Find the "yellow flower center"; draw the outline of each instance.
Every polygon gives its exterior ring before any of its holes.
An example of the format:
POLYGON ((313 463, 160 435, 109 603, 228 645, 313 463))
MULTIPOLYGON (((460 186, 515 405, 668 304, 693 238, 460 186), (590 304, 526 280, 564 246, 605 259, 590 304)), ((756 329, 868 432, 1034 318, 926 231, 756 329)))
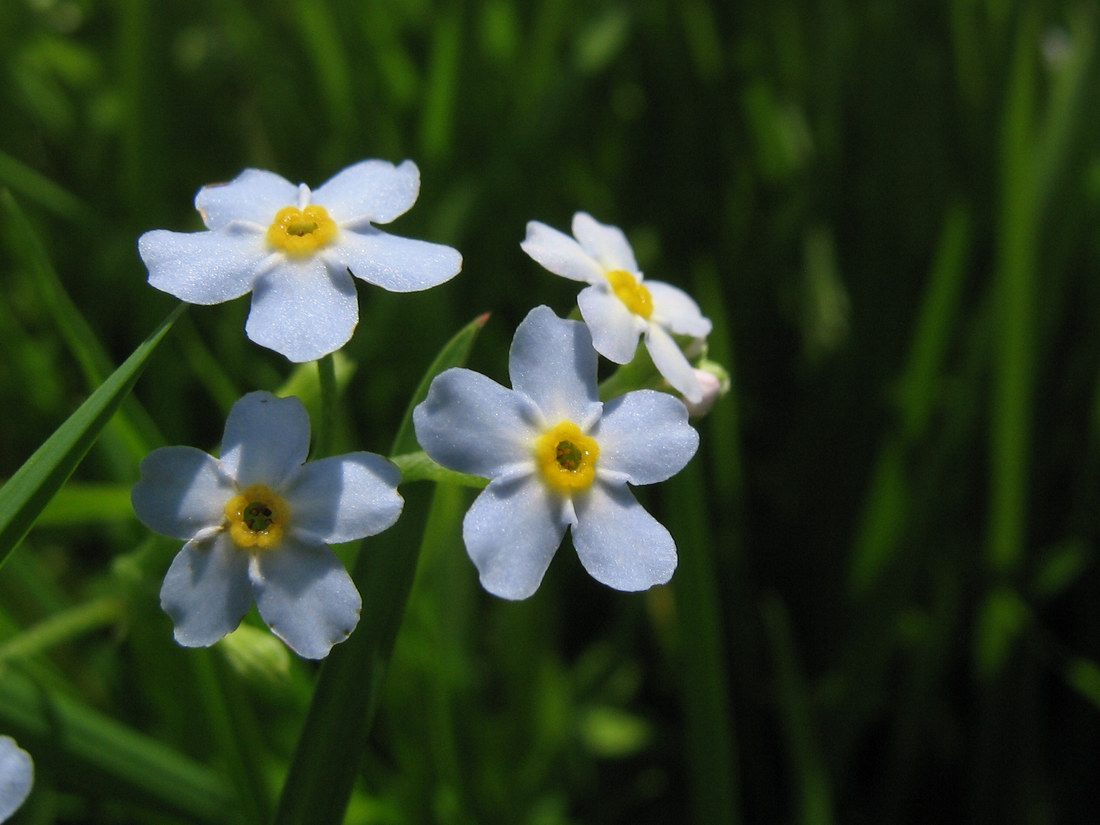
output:
POLYGON ((268 230, 267 237, 269 244, 291 256, 302 257, 310 255, 333 240, 338 231, 335 223, 329 216, 324 207, 317 205, 312 205, 300 210, 292 206, 285 207, 278 212, 268 230))
POLYGON ((596 440, 584 434, 576 424, 570 421, 563 421, 546 431, 536 439, 534 448, 536 464, 545 483, 556 492, 565 496, 585 490, 593 483, 600 450, 596 440))
POLYGON ((624 270, 613 270, 607 272, 606 276, 615 294, 626 306, 633 313, 647 319, 653 314, 653 303, 650 291, 630 273, 624 270))
POLYGON ((224 509, 230 535, 239 548, 246 549, 254 548, 267 549, 277 546, 282 539, 289 520, 289 509, 285 501, 265 485, 258 484, 250 486, 229 500, 224 509))

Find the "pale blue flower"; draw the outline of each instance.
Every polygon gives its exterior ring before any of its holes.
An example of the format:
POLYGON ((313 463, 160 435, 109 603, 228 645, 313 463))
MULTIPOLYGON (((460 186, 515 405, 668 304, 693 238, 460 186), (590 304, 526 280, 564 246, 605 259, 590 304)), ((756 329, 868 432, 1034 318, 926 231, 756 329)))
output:
POLYGON ((597 352, 615 363, 626 364, 633 360, 641 335, 656 368, 672 387, 694 404, 702 400, 704 392, 688 360, 674 339, 672 334, 702 339, 709 335, 712 325, 689 295, 671 284, 645 279, 637 264, 631 245, 618 227, 601 224, 585 212, 577 212, 572 221, 573 238, 538 221, 527 223, 527 235, 520 247, 549 272, 590 285, 579 293, 577 301, 581 315, 588 326, 597 352))
POLYGON ((415 434, 428 455, 445 467, 491 479, 465 516, 462 537, 487 591, 507 599, 523 599, 534 593, 568 528, 583 566, 596 580, 619 590, 636 591, 669 581, 676 565, 676 548, 670 533, 636 501, 628 486, 664 481, 684 467, 698 448, 698 434, 688 423, 684 403, 669 394, 648 390, 632 392, 603 404, 598 399, 596 379, 597 358, 588 329, 582 323, 559 319, 548 307, 537 307, 517 327, 510 353, 511 390, 470 369, 449 369, 434 379, 426 399, 414 411, 415 434))
POLYGON ((13 739, 7 736, 0 736, 0 823, 7 821, 21 806, 29 795, 33 785, 34 769, 32 760, 28 753, 20 748, 13 739))
POLYGON ((366 160, 344 169, 315 191, 267 171, 247 169, 229 183, 202 187, 194 202, 209 231, 188 234, 155 229, 139 239, 139 253, 149 270, 149 284, 192 304, 218 304, 252 292, 252 304, 245 331, 250 339, 297 362, 315 360, 342 347, 351 338, 358 319, 357 293, 351 275, 393 292, 425 290, 451 279, 461 269, 461 255, 451 247, 389 235, 374 226, 389 223, 412 207, 419 193, 419 171, 411 160, 397 166, 380 160, 366 160))
POLYGON ((240 399, 230 411, 223 437, 220 460, 192 447, 169 447, 156 450, 141 463, 141 478, 131 493, 136 515, 153 531, 188 541, 170 566, 161 590, 161 605, 175 623, 175 640, 187 647, 209 646, 236 628, 254 599, 264 621, 289 647, 305 658, 321 658, 356 628, 362 599, 347 572, 328 545, 363 538, 388 529, 399 517, 404 502, 396 490, 401 475, 395 466, 377 454, 357 452, 307 463, 310 419, 297 398, 280 399, 267 392, 253 392, 240 399))

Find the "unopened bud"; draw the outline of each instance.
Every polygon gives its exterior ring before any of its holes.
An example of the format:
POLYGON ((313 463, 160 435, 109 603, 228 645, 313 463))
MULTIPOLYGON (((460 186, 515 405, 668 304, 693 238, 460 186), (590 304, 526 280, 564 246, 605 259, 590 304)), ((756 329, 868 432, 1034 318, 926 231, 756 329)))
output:
POLYGON ((685 404, 691 417, 697 418, 706 415, 717 400, 723 396, 729 391, 731 384, 728 371, 718 363, 709 360, 703 359, 694 371, 696 377, 703 390, 703 395, 700 401, 694 403, 684 399, 685 404))

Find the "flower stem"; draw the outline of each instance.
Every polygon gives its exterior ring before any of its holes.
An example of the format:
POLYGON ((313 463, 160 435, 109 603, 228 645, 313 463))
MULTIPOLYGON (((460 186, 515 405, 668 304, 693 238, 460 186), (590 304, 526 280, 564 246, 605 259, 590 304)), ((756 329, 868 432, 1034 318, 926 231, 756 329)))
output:
POLYGON ((326 457, 330 454, 335 424, 337 400, 337 388, 334 361, 332 354, 327 354, 317 361, 320 389, 321 410, 314 450, 314 459, 326 457))

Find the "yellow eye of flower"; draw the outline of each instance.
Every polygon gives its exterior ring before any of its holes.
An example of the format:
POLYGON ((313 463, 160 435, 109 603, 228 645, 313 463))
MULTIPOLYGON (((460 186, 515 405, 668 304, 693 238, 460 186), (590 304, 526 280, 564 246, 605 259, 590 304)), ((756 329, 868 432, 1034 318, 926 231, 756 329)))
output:
POLYGON ((596 440, 584 434, 576 424, 570 421, 562 421, 539 436, 535 441, 534 451, 537 467, 545 483, 556 492, 566 495, 585 490, 593 483, 600 450, 596 440))
POLYGON ((278 212, 268 230, 267 237, 269 244, 291 256, 300 257, 308 256, 332 241, 337 233, 337 227, 323 206, 311 205, 302 210, 292 206, 285 207, 278 212))
POLYGON ((652 297, 648 289, 630 273, 624 270, 613 270, 608 272, 606 276, 615 294, 626 306, 633 313, 647 319, 652 315, 653 309, 652 297))
POLYGON ((283 538, 284 530, 289 520, 289 510, 285 501, 266 486, 258 484, 249 487, 229 500, 224 509, 230 535, 238 547, 244 549, 254 548, 267 549, 277 546, 283 538))

